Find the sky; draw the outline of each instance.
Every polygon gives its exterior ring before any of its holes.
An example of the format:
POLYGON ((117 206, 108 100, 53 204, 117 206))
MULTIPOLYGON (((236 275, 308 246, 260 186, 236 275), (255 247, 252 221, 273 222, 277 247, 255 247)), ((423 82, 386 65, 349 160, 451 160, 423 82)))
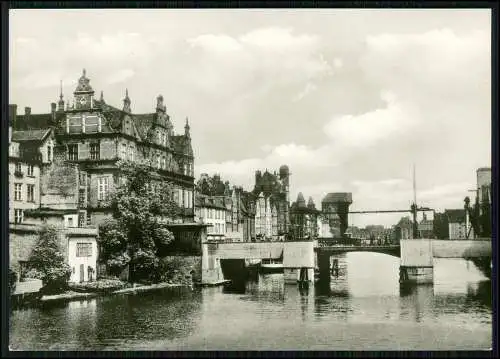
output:
MULTIPOLYGON (((408 209, 413 199, 413 164, 415 168, 417 204, 441 211, 447 208, 463 208, 463 200, 476 186, 476 168, 491 166, 491 15, 488 9, 377 10, 373 9, 213 9, 197 10, 165 9, 33 10, 10 11, 10 103, 18 104, 18 112, 28 105, 34 113, 48 113, 52 102, 57 102, 61 80, 65 100, 70 99, 84 67, 97 96, 103 91, 107 103, 120 108, 127 88, 133 113, 154 112, 157 95, 162 94, 177 133, 182 133, 185 119, 189 118, 195 161, 195 173, 221 174, 222 179, 249 190, 253 189, 255 170, 277 171, 282 164, 288 164, 291 174, 290 196, 293 201, 301 191, 306 199, 311 195, 319 208, 322 199, 328 192, 353 192, 352 210, 408 209)), ((394 225, 403 214, 350 215, 350 224, 363 227, 368 224, 394 225)))

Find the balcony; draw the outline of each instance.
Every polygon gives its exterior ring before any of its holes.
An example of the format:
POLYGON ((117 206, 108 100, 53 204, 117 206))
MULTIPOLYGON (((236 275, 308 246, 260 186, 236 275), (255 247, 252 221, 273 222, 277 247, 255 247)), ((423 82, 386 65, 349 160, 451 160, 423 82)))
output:
POLYGON ((16 170, 14 173, 14 176, 20 178, 24 177, 24 173, 21 171, 16 170))

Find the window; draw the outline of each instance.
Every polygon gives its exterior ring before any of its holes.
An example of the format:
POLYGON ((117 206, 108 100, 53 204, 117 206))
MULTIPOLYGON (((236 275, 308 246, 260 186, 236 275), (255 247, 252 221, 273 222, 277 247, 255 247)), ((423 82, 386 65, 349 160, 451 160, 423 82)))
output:
POLYGON ((14 210, 15 218, 15 223, 22 223, 24 218, 23 210, 21 209, 16 209, 14 210))
POLYGON ((121 147, 120 158, 125 159, 126 159, 127 155, 127 145, 123 143, 122 142, 121 147))
POLYGON ((78 144, 70 144, 72 145, 68 145, 68 160, 69 160, 73 161, 78 160, 78 144))
POLYGON ((86 218, 85 213, 84 211, 80 211, 78 214, 78 227, 84 227, 85 225, 86 218))
POLYGON ((87 116, 85 120, 85 132, 88 133, 95 133, 99 132, 99 118, 96 116, 87 116))
POLYGON ((87 225, 91 225, 92 222, 91 217, 91 213, 89 212, 88 211, 86 215, 87 219, 87 225))
POLYGON ((85 204, 86 196, 85 189, 80 189, 79 192, 79 204, 83 205, 85 204))
POLYGON ((108 191, 108 178, 106 177, 102 177, 98 179, 98 199, 99 201, 104 200, 106 200, 108 191))
POLYGON ((135 150, 133 146, 129 146, 129 159, 130 161, 134 161, 134 154, 135 150))
POLYGON ((27 201, 30 202, 34 202, 34 190, 35 186, 32 184, 28 184, 27 187, 27 201))
POLYGON ((22 199, 22 184, 18 183, 15 183, 14 186, 14 200, 17 201, 21 201, 22 199))
POLYGON ((88 257, 92 256, 92 243, 77 243, 77 246, 76 257, 88 257))
POLYGON ((74 227, 73 223, 73 219, 72 217, 68 217, 68 227, 74 227))
POLYGON ((87 182, 86 179, 87 181, 87 174, 84 172, 80 172, 79 177, 79 182, 80 186, 85 186, 87 182))
POLYGON ((161 168, 165 169, 166 165, 166 163, 165 156, 162 156, 161 161, 161 168))
POLYGON ((32 165, 28 165, 27 170, 27 175, 33 177, 34 175, 34 166, 32 165))
POLYGON ((90 156, 91 160, 99 160, 100 156, 100 147, 99 143, 91 143, 90 146, 90 156))
POLYGON ((157 155, 156 160, 156 164, 158 169, 162 168, 161 167, 161 159, 160 155, 157 155))
POLYGON ((15 172, 21 173, 22 171, 22 167, 21 163, 17 162, 15 165, 15 172))
POLYGON ((47 148, 47 160, 49 161, 53 160, 51 159, 52 153, 52 148, 53 147, 49 146, 47 148))
POLYGON ((77 133, 82 133, 82 119, 78 117, 74 117, 72 118, 68 118, 67 127, 68 133, 72 134, 77 133))

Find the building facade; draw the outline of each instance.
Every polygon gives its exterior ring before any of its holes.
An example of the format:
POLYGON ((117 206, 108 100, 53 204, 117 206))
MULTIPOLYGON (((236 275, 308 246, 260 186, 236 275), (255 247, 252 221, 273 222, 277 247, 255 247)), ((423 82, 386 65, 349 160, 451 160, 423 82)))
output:
POLYGON ((266 170, 263 174, 259 169, 255 174, 255 185, 252 193, 255 203, 255 240, 262 241, 271 240, 271 241, 284 239, 285 234, 289 233, 290 225, 289 210, 290 212, 289 183, 290 174, 288 166, 284 165, 279 168, 279 173, 275 172, 272 174, 266 170))
POLYGON ((349 207, 352 202, 352 193, 338 192, 340 193, 328 193, 323 199, 321 204, 322 208, 321 209, 323 217, 325 217, 328 222, 331 235, 335 238, 340 238, 344 236, 348 226, 348 217, 349 207))
POLYGON ((24 223, 24 212, 30 209, 39 208, 41 199, 41 177, 45 170, 52 163, 54 143, 54 137, 52 129, 16 131, 12 129, 17 115, 17 107, 12 105, 9 109, 9 223, 24 223))
POLYGON ((207 240, 222 240, 226 239, 226 216, 227 210, 224 202, 225 198, 222 196, 209 196, 197 194, 195 200, 195 214, 200 223, 208 225, 207 230, 207 240))
POLYGON ((464 239, 468 238, 468 235, 472 235, 471 238, 473 238, 472 228, 467 228, 466 217, 466 213, 464 209, 448 209, 444 211, 447 218, 449 228, 448 230, 449 235, 449 239, 464 239), (469 230, 471 233, 469 234, 469 230))
POLYGON ((157 98, 156 110, 150 113, 136 114, 132 112, 130 96, 126 90, 122 109, 106 104, 102 91, 99 99, 94 99, 94 92, 84 70, 79 80, 71 101, 64 103, 62 91, 57 104, 52 103, 50 114, 33 115, 27 110, 23 116, 16 116, 16 129, 34 129, 53 128, 57 150, 66 161, 77 164, 81 170, 80 185, 80 214, 86 218, 86 223, 97 224, 105 217, 111 216, 109 195, 120 182, 119 161, 130 161, 149 165, 158 181, 169 181, 174 187, 174 197, 183 211, 179 221, 192 222, 194 218, 194 157, 191 143, 190 128, 187 118, 183 134, 175 134, 161 94, 157 98))
POLYGON ((314 239, 318 237, 319 233, 318 222, 319 212, 316 208, 312 197, 309 197, 307 205, 305 199, 302 193, 298 193, 296 202, 292 203, 290 210, 290 237, 295 240, 300 239, 314 239))
POLYGON ((419 238, 434 238, 434 224, 433 220, 429 220, 427 217, 426 213, 424 211, 423 215, 423 219, 419 222, 418 227, 419 234, 419 238))

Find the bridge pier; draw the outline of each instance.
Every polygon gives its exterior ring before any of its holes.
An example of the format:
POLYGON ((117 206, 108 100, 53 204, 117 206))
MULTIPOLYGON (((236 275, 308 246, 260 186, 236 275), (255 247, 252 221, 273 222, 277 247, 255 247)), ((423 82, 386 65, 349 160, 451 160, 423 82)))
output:
POLYGON ((209 246, 214 246, 214 244, 202 243, 202 284, 215 284, 224 281, 224 277, 220 263, 219 258, 209 254, 209 246))
POLYGON ((434 275, 432 239, 412 239, 410 240, 401 240, 400 242, 401 260, 399 278, 401 284, 432 284, 434 275))
POLYGON ((324 283, 328 282, 329 284, 331 278, 330 273, 330 261, 331 253, 325 252, 318 252, 317 255, 317 260, 319 272, 319 280, 324 283))
POLYGON ((295 242, 291 241, 289 242, 283 242, 283 257, 284 279, 285 283, 309 282, 314 281, 315 255, 314 250, 314 241, 295 242))

